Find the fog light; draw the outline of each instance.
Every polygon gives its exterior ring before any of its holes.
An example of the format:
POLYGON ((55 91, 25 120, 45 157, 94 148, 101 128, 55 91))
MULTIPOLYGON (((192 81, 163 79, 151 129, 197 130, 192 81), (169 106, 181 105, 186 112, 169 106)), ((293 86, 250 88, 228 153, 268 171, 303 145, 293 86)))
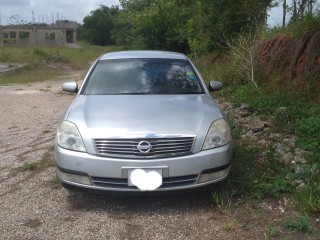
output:
POLYGON ((219 171, 208 173, 202 173, 199 178, 198 181, 198 183, 202 183, 210 181, 217 180, 226 176, 227 176, 227 175, 229 171, 229 167, 227 168, 219 171))
POLYGON ((81 184, 88 185, 92 185, 90 180, 89 176, 73 174, 60 171, 58 168, 56 171, 58 176, 64 180, 67 181, 81 184))

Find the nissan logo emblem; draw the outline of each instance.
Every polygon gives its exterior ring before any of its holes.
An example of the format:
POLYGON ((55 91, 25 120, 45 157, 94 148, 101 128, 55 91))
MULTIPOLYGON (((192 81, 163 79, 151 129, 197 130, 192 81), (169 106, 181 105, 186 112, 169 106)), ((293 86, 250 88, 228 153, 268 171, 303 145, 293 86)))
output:
POLYGON ((137 149, 142 153, 149 153, 152 148, 152 145, 147 141, 142 141, 137 145, 137 149))

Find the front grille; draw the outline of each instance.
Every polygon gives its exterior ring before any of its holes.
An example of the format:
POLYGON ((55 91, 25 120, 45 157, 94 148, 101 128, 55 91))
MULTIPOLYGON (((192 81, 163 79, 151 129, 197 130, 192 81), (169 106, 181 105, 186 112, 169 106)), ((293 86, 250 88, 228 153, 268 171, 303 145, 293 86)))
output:
POLYGON ((95 149, 96 147, 97 154, 102 155, 119 157, 140 158, 172 157, 175 156, 187 155, 192 153, 193 146, 195 141, 195 137, 179 137, 177 138, 159 138, 137 139, 94 139, 95 149), (138 148, 139 142, 142 147, 143 148, 139 150, 138 148))
MULTIPOLYGON (((95 177, 91 177, 94 186, 107 188, 122 189, 137 189, 137 187, 128 185, 128 179, 126 178, 109 178, 95 177)), ((190 186, 196 184, 197 179, 198 175, 188 175, 190 176, 175 177, 171 177, 163 178, 163 182, 161 186, 158 188, 163 189, 167 189, 171 188, 178 187, 190 186)))

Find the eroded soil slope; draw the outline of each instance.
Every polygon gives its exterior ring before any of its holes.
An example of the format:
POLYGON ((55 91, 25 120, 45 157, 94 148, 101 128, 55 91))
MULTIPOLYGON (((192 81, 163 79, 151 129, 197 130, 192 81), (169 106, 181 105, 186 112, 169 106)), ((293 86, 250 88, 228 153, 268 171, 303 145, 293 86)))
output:
POLYGON ((289 89, 293 87, 308 90, 314 93, 318 92, 320 89, 320 31, 312 31, 300 37, 295 37, 288 35, 280 35, 270 40, 262 42, 260 46, 260 67, 263 78, 270 82, 275 81, 289 89))

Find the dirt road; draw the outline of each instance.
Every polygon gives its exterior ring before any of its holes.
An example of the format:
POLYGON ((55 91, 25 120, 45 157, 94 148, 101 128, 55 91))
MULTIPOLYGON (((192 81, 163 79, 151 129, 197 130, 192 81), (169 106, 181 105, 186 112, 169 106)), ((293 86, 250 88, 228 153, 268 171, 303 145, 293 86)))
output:
MULTIPOLYGON (((181 195, 172 194, 163 196, 103 196, 83 194, 72 194, 58 185, 55 176, 53 164, 53 153, 54 137, 57 123, 60 116, 73 99, 74 95, 62 94, 59 89, 62 81, 34 83, 27 85, 20 85, 0 86, 0 233, 1 239, 203 239, 277 239, 281 238, 294 239, 318 239, 314 234, 293 233, 283 229, 283 222, 289 217, 293 217, 297 214, 285 198, 260 201, 253 201, 242 199, 233 199, 232 208, 222 211, 223 207, 217 207, 212 200, 209 192, 190 193, 181 195)), ((81 73, 73 73, 68 79, 80 80, 81 73)))

